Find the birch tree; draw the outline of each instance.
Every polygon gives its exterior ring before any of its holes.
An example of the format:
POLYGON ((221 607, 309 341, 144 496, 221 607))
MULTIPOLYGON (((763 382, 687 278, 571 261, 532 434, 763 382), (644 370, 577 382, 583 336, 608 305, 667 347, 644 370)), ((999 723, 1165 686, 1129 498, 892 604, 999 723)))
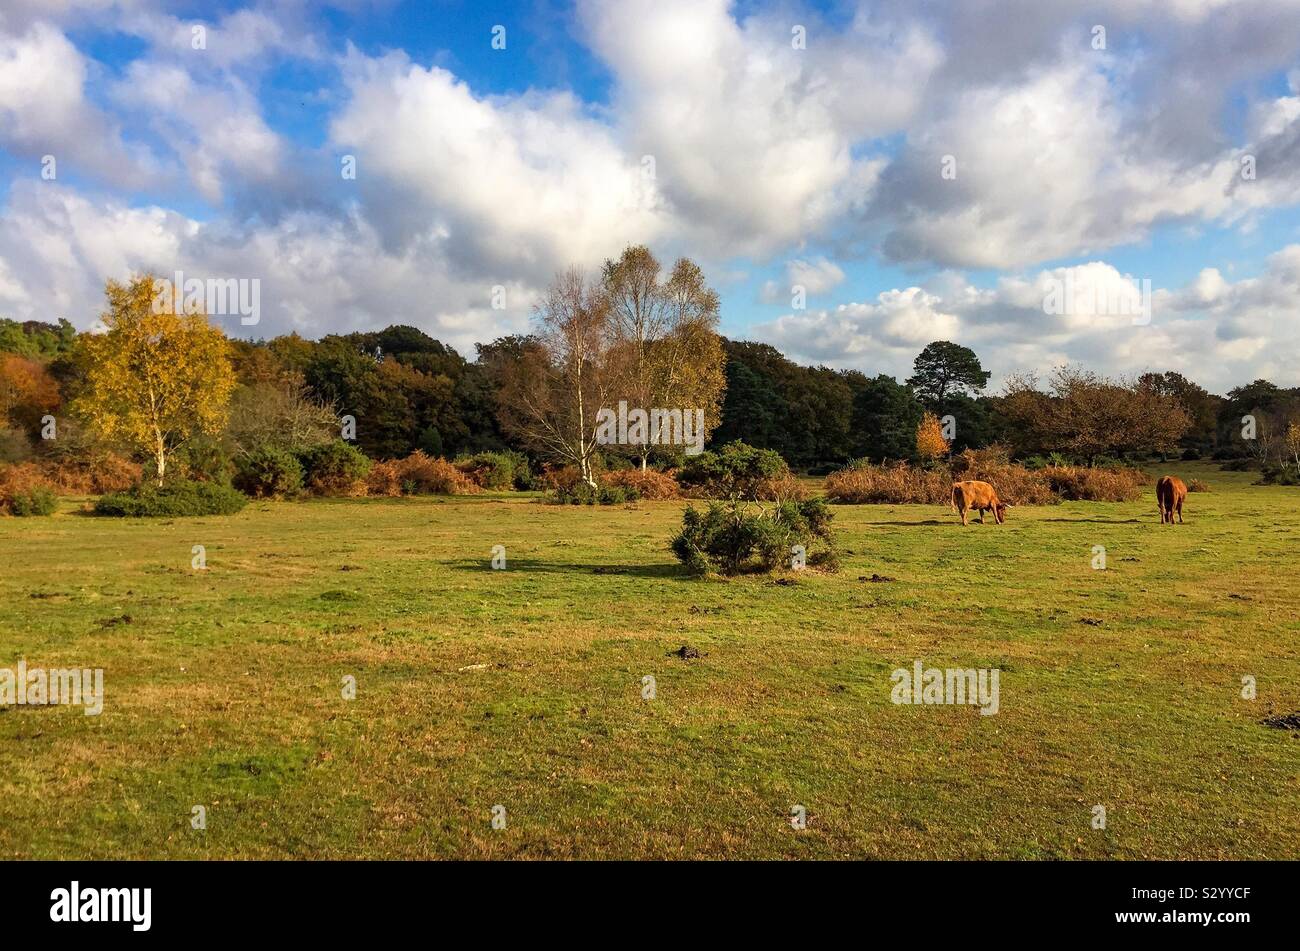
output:
POLYGON ((219 435, 227 419, 227 408, 235 383, 228 342, 221 330, 210 325, 203 313, 177 314, 172 306, 156 307, 153 277, 146 275, 124 284, 109 280, 105 289, 109 307, 102 317, 108 332, 84 337, 86 387, 73 408, 106 438, 120 440, 153 460, 157 482, 162 485, 172 453, 197 434, 219 435))

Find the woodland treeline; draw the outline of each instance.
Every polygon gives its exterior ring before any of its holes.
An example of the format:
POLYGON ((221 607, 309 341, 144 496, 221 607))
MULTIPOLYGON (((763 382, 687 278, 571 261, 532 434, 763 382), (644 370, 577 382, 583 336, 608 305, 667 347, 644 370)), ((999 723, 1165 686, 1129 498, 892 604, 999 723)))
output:
POLYGON ((110 451, 131 457, 153 475, 167 460, 193 478, 211 477, 265 444, 282 444, 294 451, 343 435, 371 459, 398 459, 415 452, 450 459, 483 452, 513 450, 556 465, 662 467, 683 462, 679 446, 594 446, 590 434, 597 410, 625 399, 631 406, 705 408, 709 446, 737 441, 778 452, 796 472, 826 473, 853 459, 918 461, 917 432, 927 412, 944 421, 951 453, 1001 444, 1017 458, 1038 457, 1086 465, 1163 456, 1252 460, 1263 467, 1300 468, 1300 390, 1257 379, 1219 396, 1172 370, 1118 380, 1075 365, 1049 369, 1042 379, 1019 374, 993 392, 978 354, 956 343, 936 340, 919 353, 909 378, 796 364, 769 344, 725 339, 717 334, 719 298, 689 259, 664 268, 646 248, 629 248, 591 276, 575 270, 559 275, 537 308, 530 334, 501 337, 465 355, 408 324, 311 340, 294 333, 265 340, 228 339, 201 315, 150 315, 147 276, 129 284, 108 284, 107 334, 78 333, 69 323, 0 321, 0 463, 94 458, 110 451), (191 375, 177 385, 175 435, 168 437, 154 421, 130 418, 146 360, 129 348, 147 348, 174 333, 176 341, 148 373, 191 375), (340 429, 344 416, 356 421, 353 434, 340 429), (173 324, 139 330, 167 316, 173 324), (191 412, 199 424, 184 426, 184 413, 191 412))

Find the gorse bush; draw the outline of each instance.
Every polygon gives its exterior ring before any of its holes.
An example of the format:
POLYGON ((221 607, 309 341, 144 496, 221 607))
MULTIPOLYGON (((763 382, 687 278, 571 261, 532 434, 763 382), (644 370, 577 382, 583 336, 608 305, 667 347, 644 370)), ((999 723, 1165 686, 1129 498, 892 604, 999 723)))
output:
POLYGON ((11 514, 18 517, 41 516, 53 515, 57 508, 57 497, 52 489, 45 487, 37 486, 28 490, 17 492, 3 500, 0 500, 0 508, 7 507, 11 514))
POLYGON ((776 451, 754 447, 734 440, 715 451, 709 451, 688 457, 676 477, 679 484, 689 494, 707 498, 757 501, 772 483, 790 477, 790 470, 784 459, 776 451))
POLYGON ((232 484, 238 489, 248 495, 259 498, 272 498, 294 495, 302 490, 304 481, 303 466, 296 456, 287 450, 271 445, 265 445, 255 449, 238 460, 232 484))
POLYGON ((0 515, 28 516, 52 514, 57 506, 55 488, 37 465, 27 463, 15 465, 0 465, 0 515))
POLYGON ((528 458, 522 453, 511 451, 483 452, 457 459, 455 465, 479 487, 492 491, 514 490, 525 491, 533 487, 533 478, 528 458))
POLYGON ((6 471, 0 475, 0 514, 20 517, 52 515, 57 507, 57 496, 53 488, 38 475, 33 475, 30 471, 13 471, 20 468, 26 470, 28 467, 5 467, 6 471))
POLYGON ((480 487, 457 466, 441 458, 432 458, 419 449, 403 459, 391 460, 374 464, 366 475, 365 482, 366 491, 371 495, 393 497, 403 495, 435 494, 442 495, 465 495, 479 493, 480 487))
POLYGON ((738 503, 711 502, 703 512, 689 505, 683 515, 683 529, 671 540, 671 548, 678 560, 693 574, 704 575, 715 573, 726 575, 755 571, 772 571, 792 565, 795 546, 804 546, 808 565, 819 565, 832 570, 839 566, 830 524, 833 516, 823 499, 790 501, 771 506, 749 506, 738 503))
POLYGON ((1289 467, 1275 467, 1269 466, 1262 470, 1260 479, 1254 484, 1263 485, 1295 486, 1300 484, 1300 469, 1289 467))
POLYGON ((300 455, 300 460, 304 469, 305 482, 309 490, 320 495, 358 495, 365 491, 363 480, 371 468, 372 462, 355 447, 340 439, 311 448, 300 455))
POLYGON ((235 514, 247 505, 247 496, 230 486, 214 482, 177 481, 161 487, 148 483, 123 492, 104 495, 95 502, 94 511, 97 515, 123 517, 174 517, 235 514))
POLYGON ((634 487, 600 485, 593 487, 581 480, 571 485, 557 489, 546 496, 545 501, 555 504, 570 505, 619 505, 637 501, 640 496, 634 487))

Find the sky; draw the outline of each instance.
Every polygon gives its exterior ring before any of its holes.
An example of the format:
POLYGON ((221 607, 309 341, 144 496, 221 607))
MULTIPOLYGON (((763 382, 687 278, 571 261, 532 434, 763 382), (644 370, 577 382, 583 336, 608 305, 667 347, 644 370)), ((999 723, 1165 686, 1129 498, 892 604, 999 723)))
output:
POLYGON ((103 282, 142 273, 258 283, 257 324, 214 313, 227 333, 258 338, 296 331, 309 336, 414 324, 472 358, 475 343, 529 330, 532 307, 556 272, 574 265, 591 273, 629 244, 647 244, 665 264, 686 255, 700 264, 720 296, 723 334, 772 344, 797 361, 905 377, 923 345, 944 338, 972 347, 999 381, 1073 362, 1113 376, 1176 369, 1218 393, 1260 377, 1300 386, 1300 0, 877 0, 743 0, 361 0, 187 3, 158 0, 4 0, 0 5, 0 316, 93 325, 103 308, 103 282))

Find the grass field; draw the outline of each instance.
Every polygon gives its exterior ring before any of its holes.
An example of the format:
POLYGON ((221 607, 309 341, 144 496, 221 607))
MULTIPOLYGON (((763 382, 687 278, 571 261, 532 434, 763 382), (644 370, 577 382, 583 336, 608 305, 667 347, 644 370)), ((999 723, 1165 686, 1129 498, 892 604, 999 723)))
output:
POLYGON ((71 501, 54 518, 0 519, 0 666, 104 667, 106 697, 99 717, 72 707, 0 707, 0 858, 386 857, 531 858, 1293 858, 1300 854, 1300 732, 1261 725, 1266 716, 1300 710, 1300 491, 1248 486, 1254 476, 1177 463, 1170 470, 1210 481, 1213 492, 1188 496, 1185 526, 1160 526, 1151 490, 1139 503, 1012 508, 1006 525, 960 526, 946 507, 836 506, 844 566, 838 576, 801 571, 790 585, 763 576, 704 582, 683 577, 666 546, 683 504, 646 502, 634 508, 558 508, 517 496, 253 503, 240 516, 159 521, 85 518, 71 501), (1000 668, 1000 710, 891 704, 890 671, 919 659, 934 667, 1000 668), (208 570, 191 570, 192 545, 206 546, 208 570), (492 546, 505 545, 508 570, 490 569, 492 546), (1106 546, 1108 570, 1092 570, 1093 545, 1106 546), (191 829, 192 806, 206 806, 207 830, 191 829), (1257 678, 1258 699, 1241 698, 1244 675, 1257 678), (807 829, 791 828, 793 805, 806 807, 807 829), (1106 829, 1091 828, 1095 804, 1107 808, 1106 829), (656 699, 641 699, 643 676, 656 678, 656 699), (356 699, 342 699, 343 676, 356 677, 356 699), (505 806, 506 829, 490 825, 496 804, 505 806), (698 660, 671 655, 684 644, 701 650, 698 660))

